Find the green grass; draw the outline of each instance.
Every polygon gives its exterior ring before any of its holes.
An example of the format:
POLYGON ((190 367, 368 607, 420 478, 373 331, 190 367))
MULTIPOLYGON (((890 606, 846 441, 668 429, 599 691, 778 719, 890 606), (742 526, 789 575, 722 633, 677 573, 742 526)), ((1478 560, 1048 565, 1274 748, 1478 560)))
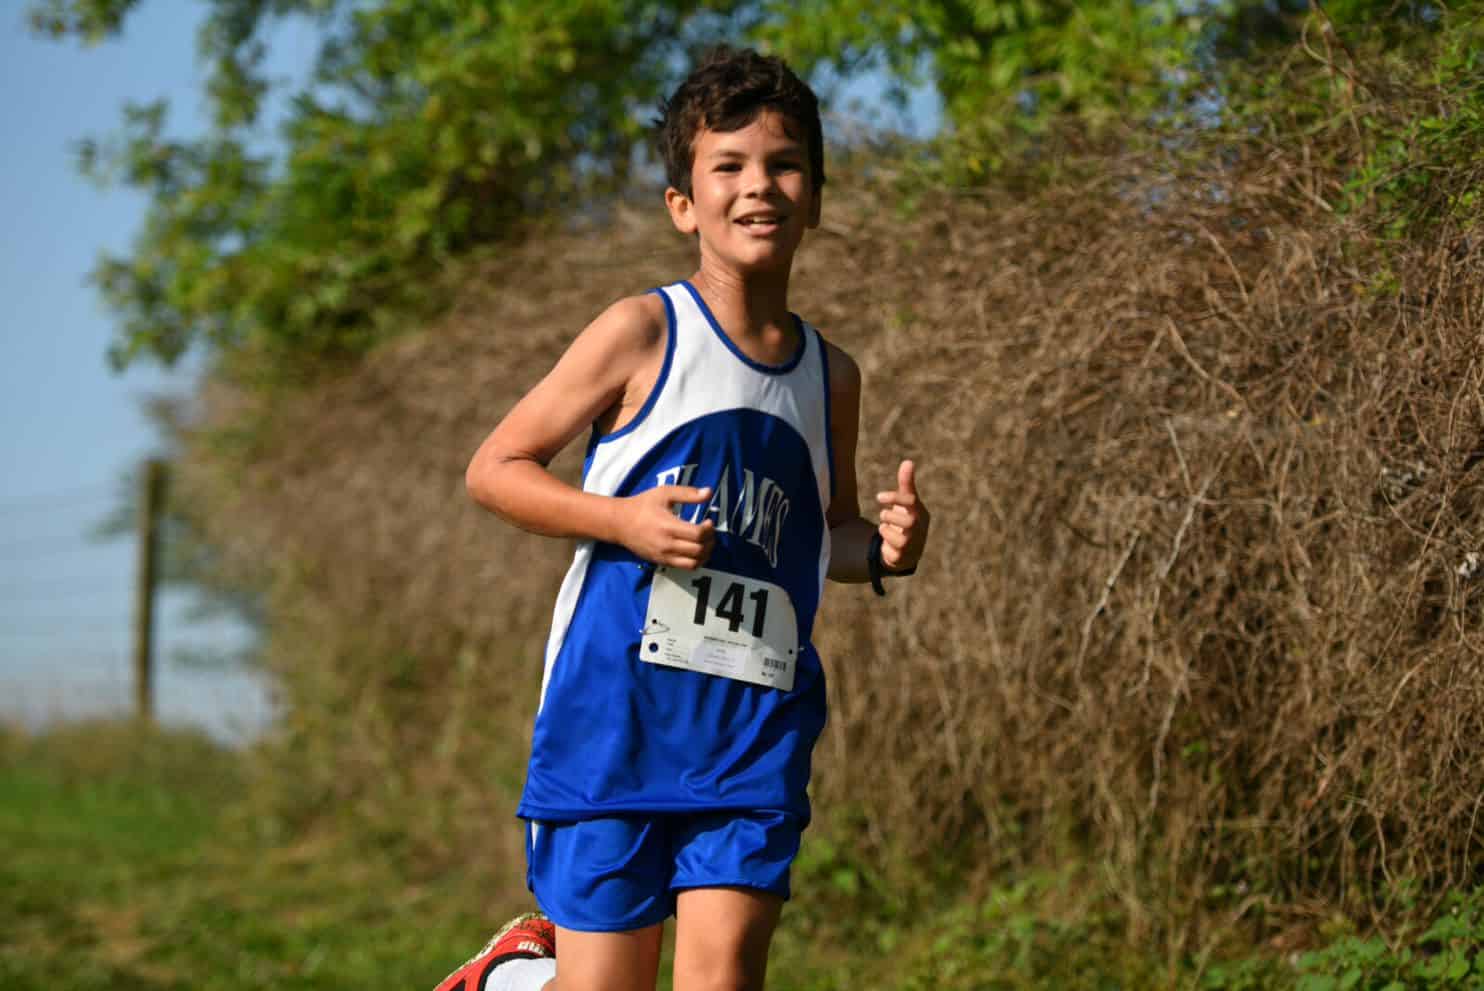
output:
MULTIPOLYGON (((430 988, 469 954, 512 906, 485 904, 470 879, 454 876, 411 883, 391 852, 332 835, 269 844, 242 800, 243 759, 196 736, 93 724, 35 738, 0 737, 0 929, 0 987, 8 991, 112 991, 430 988)), ((1032 882, 1005 889, 980 904, 963 898, 915 902, 815 834, 807 843, 796 872, 796 898, 785 913, 770 968, 772 988, 814 991, 863 987, 921 989, 1049 987, 1095 989, 1157 985, 1125 978, 1147 962, 1110 964, 1117 938, 1101 921, 1055 922, 1038 917, 1049 890, 1032 882)))
POLYGON ((0 987, 10 991, 126 991, 431 987, 476 947, 489 921, 478 919, 461 878, 449 878, 444 886, 408 883, 392 862, 328 842, 269 849, 251 839, 253 830, 233 811, 242 779, 239 757, 192 736, 95 725, 33 740, 0 740, 0 987))
POLYGON ((795 886, 800 892, 776 938, 770 968, 775 987, 831 991, 869 987, 919 991, 1017 991, 1021 989, 1057 989, 1061 991, 1108 991, 1193 986, 1194 968, 1184 963, 1172 973, 1150 947, 1130 945, 1121 916, 1098 909, 1084 881, 1072 874, 1037 873, 976 891, 966 886, 959 869, 947 868, 939 878, 892 877, 851 859, 822 836, 806 844, 795 866, 795 886))
MULTIPOLYGON (((244 796, 246 761, 196 735, 92 724, 29 738, 0 731, 0 989, 7 991, 245 991, 249 989, 430 989, 473 951, 505 915, 524 907, 458 873, 416 878, 398 858, 399 844, 367 839, 349 827, 270 843, 244 796)), ((1433 921, 1383 938, 1338 927, 1289 963, 1237 946, 1228 960, 1171 961, 1132 941, 1112 900, 1099 900, 1076 871, 1032 874, 970 892, 951 869, 938 878, 916 878, 854 861, 821 830, 812 830, 795 869, 795 899, 786 910, 770 962, 770 987, 784 991, 841 991, 864 988, 910 991, 1115 991, 1185 987, 1205 991, 1387 991, 1484 987, 1484 888, 1453 895, 1433 921)))

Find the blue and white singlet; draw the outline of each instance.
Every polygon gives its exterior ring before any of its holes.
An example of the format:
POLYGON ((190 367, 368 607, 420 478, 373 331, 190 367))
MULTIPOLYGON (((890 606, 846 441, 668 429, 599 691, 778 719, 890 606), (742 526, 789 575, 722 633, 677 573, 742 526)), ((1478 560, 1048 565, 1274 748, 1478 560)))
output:
POLYGON ((825 515, 834 488, 825 341, 798 317, 799 348, 787 363, 773 367, 750 360, 726 336, 695 289, 685 281, 660 289, 668 317, 668 346, 657 381, 638 415, 621 429, 589 441, 581 488, 587 492, 624 498, 667 483, 712 488, 710 503, 676 506, 683 518, 698 523, 709 514, 717 529, 715 548, 701 571, 658 568, 616 544, 580 541, 556 601, 526 783, 517 814, 526 819, 560 822, 615 814, 771 809, 807 819, 811 751, 825 722, 825 683, 810 637, 828 566, 830 545, 825 515))

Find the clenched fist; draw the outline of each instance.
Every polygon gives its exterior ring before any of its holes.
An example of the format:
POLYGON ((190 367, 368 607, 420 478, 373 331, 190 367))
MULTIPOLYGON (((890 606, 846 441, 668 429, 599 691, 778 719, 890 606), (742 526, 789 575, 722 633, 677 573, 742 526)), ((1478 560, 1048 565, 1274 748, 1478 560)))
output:
POLYGON ((695 525, 678 518, 674 506, 708 502, 712 489, 673 485, 664 485, 619 500, 615 530, 618 542, 639 557, 656 564, 692 570, 705 565, 715 545, 715 523, 708 518, 695 525))

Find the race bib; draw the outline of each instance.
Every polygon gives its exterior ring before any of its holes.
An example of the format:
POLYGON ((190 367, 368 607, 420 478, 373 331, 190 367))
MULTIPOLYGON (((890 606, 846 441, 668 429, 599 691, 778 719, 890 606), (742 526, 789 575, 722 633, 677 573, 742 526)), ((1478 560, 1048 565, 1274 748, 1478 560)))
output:
POLYGON ((786 691, 793 688, 798 651, 796 614, 788 593, 777 584, 705 568, 689 571, 660 566, 655 569, 640 647, 640 658, 645 662, 721 676, 786 691))

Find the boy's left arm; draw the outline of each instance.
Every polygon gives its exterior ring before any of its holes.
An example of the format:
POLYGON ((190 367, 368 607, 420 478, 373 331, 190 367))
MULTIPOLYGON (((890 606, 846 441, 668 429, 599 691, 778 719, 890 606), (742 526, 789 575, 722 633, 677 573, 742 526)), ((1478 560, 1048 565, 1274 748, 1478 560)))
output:
POLYGON ((930 524, 930 513, 916 489, 915 466, 910 460, 901 462, 894 489, 878 493, 879 523, 872 523, 861 516, 855 466, 860 415, 861 377, 858 365, 842 350, 827 343, 830 379, 831 437, 834 459, 835 490, 826 516, 832 540, 828 578, 837 582, 862 583, 870 580, 867 554, 874 535, 881 535, 881 561, 887 574, 914 569, 923 554, 930 524))

